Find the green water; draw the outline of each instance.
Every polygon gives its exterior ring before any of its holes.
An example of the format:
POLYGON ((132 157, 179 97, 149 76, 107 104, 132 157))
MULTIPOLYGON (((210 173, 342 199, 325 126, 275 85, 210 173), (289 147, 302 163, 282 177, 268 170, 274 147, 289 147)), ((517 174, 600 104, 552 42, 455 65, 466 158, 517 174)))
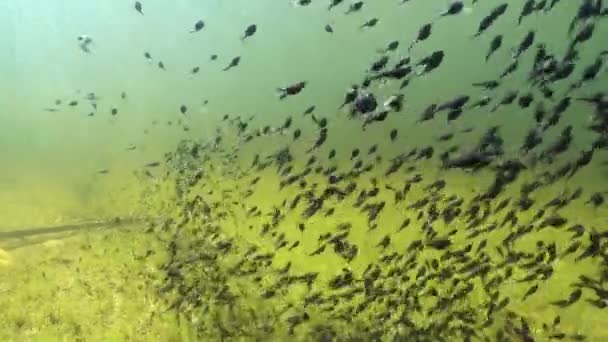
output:
MULTIPOLYGON (((415 123, 426 106, 467 93, 473 102, 485 94, 470 84, 496 78, 511 61, 511 51, 529 30, 555 54, 564 54, 568 25, 580 2, 561 0, 550 13, 535 12, 516 25, 524 0, 510 1, 507 12, 479 38, 471 39, 480 22, 500 1, 465 1, 465 13, 435 21, 431 37, 415 46, 409 54, 414 62, 439 49, 446 55, 441 67, 399 91, 399 81, 375 82, 370 88, 380 102, 396 92, 405 94, 404 110, 361 130, 361 121, 337 109, 350 85, 360 83, 368 67, 390 41, 400 40, 400 48, 389 54, 393 66, 422 26, 446 8, 446 1, 366 1, 362 11, 344 16, 349 1, 327 12, 327 1, 313 0, 309 6, 298 6, 290 1, 142 1, 144 16, 136 12, 131 1, 86 2, 73 0, 25 1, 0 3, 0 68, 4 81, 0 83, 0 232, 108 221, 105 227, 0 239, 0 336, 1 340, 168 341, 179 340, 228 341, 465 340, 464 326, 477 332, 471 339, 495 341, 503 331, 508 341, 526 340, 515 332, 525 320, 535 341, 546 341, 562 334, 564 339, 608 340, 608 312, 589 303, 597 297, 592 289, 583 287, 581 299, 564 308, 550 303, 568 298, 582 275, 606 282, 607 245, 604 237, 596 257, 577 260, 589 245, 592 232, 606 233, 607 204, 596 208, 586 203, 592 193, 606 191, 606 150, 596 149, 591 163, 570 178, 563 178, 532 193, 535 204, 529 211, 517 211, 519 226, 533 222, 536 228, 516 241, 511 250, 533 255, 510 265, 513 275, 507 278, 503 255, 496 249, 517 226, 508 225, 471 238, 463 216, 445 224, 441 218, 431 225, 439 236, 450 235, 452 253, 472 245, 471 261, 482 260, 477 248, 485 239, 489 272, 470 278, 446 252, 426 247, 416 251, 406 251, 413 241, 426 240, 418 210, 407 207, 430 193, 424 187, 440 179, 445 180, 444 199, 454 194, 464 199, 463 209, 492 183, 495 171, 488 167, 476 172, 441 168, 440 154, 452 146, 471 149, 491 126, 499 126, 505 152, 493 164, 516 157, 531 165, 490 204, 492 208, 510 196, 510 204, 483 224, 501 223, 519 196, 520 186, 573 161, 598 137, 587 129, 593 107, 574 100, 557 125, 544 132, 540 151, 553 142, 565 126, 573 125, 573 145, 551 164, 533 164, 519 149, 533 121, 534 106, 543 96, 526 82, 536 47, 522 55, 518 71, 503 80, 490 107, 467 110, 457 120, 447 123, 443 112, 430 122, 415 123), (318 159, 313 165, 348 172, 359 159, 374 169, 336 185, 342 188, 353 180, 358 188, 342 201, 330 197, 316 215, 305 218, 306 197, 294 208, 289 207, 295 197, 316 184, 315 197, 328 187, 328 177, 313 171, 307 176, 305 189, 296 184, 281 188, 276 163, 262 170, 250 167, 256 154, 262 163, 286 146, 293 156, 293 173, 303 171, 312 154, 318 159), (574 192, 580 186, 583 195, 556 212, 570 220, 565 227, 537 229, 536 212, 559 194, 574 192), (532 268, 522 266, 543 251, 538 242, 558 248, 550 279, 522 282, 532 268), (337 226, 351 224, 347 242, 358 249, 352 261, 338 255, 330 244, 320 255, 309 255, 323 244, 321 234, 337 234, 337 226), (381 191, 365 203, 387 202, 371 230, 366 214, 354 205, 360 191, 375 186, 381 191), (432 159, 406 162, 398 172, 385 176, 392 157, 431 145, 436 149, 432 159), (280 127, 291 116, 294 123, 282 134, 263 134, 244 144, 232 119, 249 119, 246 136, 265 126, 280 127), (488 110, 510 90, 533 91, 536 101, 526 110, 513 103, 492 113, 488 110), (319 128, 303 110, 315 104, 315 117, 328 119, 328 142, 312 153, 307 152, 317 138, 319 128), (275 89, 302 80, 309 82, 302 93, 279 102, 275 89), (417 173, 424 179, 398 204, 388 186, 399 189, 417 173), (382 272, 372 287, 383 293, 374 300, 362 289, 372 264, 382 272), (504 34, 503 47, 485 64, 484 57, 491 39, 498 33, 504 34), (331 280, 349 270, 356 280, 345 288, 331 289, 331 280), (472 285, 465 297, 433 312, 438 302, 472 285), (77 37, 85 33, 94 40, 89 55, 78 48, 77 37), (425 279, 425 275, 449 269, 457 273, 447 279, 425 279), (317 274, 312 282, 276 285, 306 274, 317 274), (258 25, 257 33, 242 43, 239 38, 252 22, 258 25), (576 240, 567 228, 582 223, 586 232, 576 240), (488 306, 509 298, 507 306, 488 316, 488 306), (373 17, 380 18, 377 26, 363 30, 356 28, 373 17), (96 111, 84 97, 92 91, 99 97, 96 111), (201 32, 189 33, 199 18, 207 24, 201 32), (235 56, 241 56, 239 67, 222 71, 235 56), (582 247, 566 257, 563 252, 577 240, 582 247), (116 217, 134 219, 138 224, 116 224, 116 217), (379 260, 395 252, 401 257, 385 264, 379 260), (456 134, 448 143, 436 140, 447 132, 456 134), (255 258, 265 252, 273 255, 268 264, 255 258), (391 243, 384 250, 376 245, 388 235, 391 243), (525 292, 535 284, 539 290, 523 300, 525 292), (359 147, 362 156, 351 160, 351 150, 359 147), (291 138, 296 127, 303 132, 298 141, 291 138), (399 129, 396 141, 389 139, 391 129, 399 129), (327 159, 331 149, 338 151, 335 160, 327 159), (334 34, 324 32, 325 24, 332 24, 334 34), (412 224, 397 231, 406 217, 412 224), (316 294, 324 303, 308 303, 316 294), (154 62, 148 62, 143 53, 149 52, 154 62), (366 152, 377 144, 375 156, 366 152), (167 70, 156 67, 161 60, 167 70), (159 167, 144 166, 159 161, 159 167)), ((543 100, 550 111, 566 88, 607 47, 603 39, 608 33, 605 19, 597 19, 593 37, 579 47, 580 58, 572 77, 554 86, 555 100, 543 100)), ((596 79, 571 95, 580 96, 607 89, 605 70, 596 79)))

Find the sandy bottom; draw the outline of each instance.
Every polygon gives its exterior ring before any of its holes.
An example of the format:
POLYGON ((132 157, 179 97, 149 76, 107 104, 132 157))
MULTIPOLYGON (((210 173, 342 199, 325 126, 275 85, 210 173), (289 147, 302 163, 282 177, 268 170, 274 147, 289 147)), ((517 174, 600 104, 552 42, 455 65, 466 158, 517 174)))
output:
POLYGON ((143 233, 143 227, 124 227, 110 230, 98 229, 69 236, 55 236, 37 240, 33 239, 9 246, 10 251, 0 250, 0 319, 3 324, 0 334, 0 341, 57 341, 61 340, 78 341, 116 341, 120 340, 139 341, 172 341, 183 340, 174 315, 164 313, 163 306, 156 295, 155 286, 161 273, 158 268, 164 257, 158 241, 151 235, 143 233))

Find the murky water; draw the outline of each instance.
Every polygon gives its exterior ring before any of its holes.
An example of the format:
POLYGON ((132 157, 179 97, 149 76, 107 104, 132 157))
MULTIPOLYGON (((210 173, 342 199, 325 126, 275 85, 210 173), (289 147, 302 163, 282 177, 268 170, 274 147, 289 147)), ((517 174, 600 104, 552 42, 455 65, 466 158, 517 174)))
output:
POLYGON ((462 13, 438 18, 448 1, 365 1, 360 11, 344 14, 354 2, 345 1, 328 11, 329 1, 204 1, 140 1, 142 15, 135 8, 135 1, 107 1, 93 4, 76 0, 36 2, 29 0, 0 4, 0 73, 0 142, 3 163, 0 172, 0 332, 2 340, 131 340, 348 341, 355 340, 434 341, 485 340, 490 341, 607 340, 608 268, 606 190, 606 98, 598 105, 578 100, 606 90, 606 8, 594 9, 568 33, 582 1, 509 1, 506 9, 480 37, 472 38, 482 21, 501 1, 465 1, 462 13), (359 95, 370 92, 380 105, 392 95, 403 94, 403 109, 388 111, 386 118, 364 121, 383 112, 350 114, 351 103, 339 109, 349 88, 357 83, 359 95), (384 77, 366 70, 383 56, 389 57, 385 72, 407 55, 412 69, 406 77, 384 77), (450 108, 420 122, 426 108, 464 95, 470 96, 461 114, 450 108), (535 41, 520 54, 515 72, 499 77, 514 60, 513 53, 531 30, 535 41), (568 59, 568 45, 589 23, 594 23, 593 36, 573 46, 579 56, 568 59), (438 50, 445 54, 439 67, 423 75, 421 61, 438 50), (302 91, 280 101, 276 89, 305 81, 302 91), (567 93, 596 60, 602 65, 592 79, 567 93), (407 50, 422 24, 433 23, 430 36, 407 50), (526 153, 522 145, 533 127, 543 141, 526 153), (477 150, 483 162, 459 166, 457 157, 477 150), (485 62, 491 40, 502 34, 502 46, 485 62), (473 83, 498 79, 496 90, 482 90, 473 83), (561 148, 556 143, 570 127, 572 137, 561 148), (556 75, 571 62, 575 70, 562 79, 556 75), (243 40, 244 29, 256 23, 256 33, 243 40), (549 56, 535 65, 541 43, 549 56), (536 6, 517 23, 527 2, 536 6), (359 27, 375 17, 379 21, 372 27, 359 27), (471 108, 486 95, 490 103, 471 108), (238 56, 239 65, 223 71, 238 56), (394 40, 400 45, 382 52, 394 40), (200 19, 205 27, 194 30, 200 19))

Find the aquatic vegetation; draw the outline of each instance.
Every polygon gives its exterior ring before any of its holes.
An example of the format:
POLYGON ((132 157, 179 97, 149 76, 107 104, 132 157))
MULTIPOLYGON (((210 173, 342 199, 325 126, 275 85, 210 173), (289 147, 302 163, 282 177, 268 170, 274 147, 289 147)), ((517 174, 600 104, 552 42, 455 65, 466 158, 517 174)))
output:
POLYGON ((155 283, 160 283, 158 267, 164 261, 163 250, 157 238, 145 233, 144 229, 136 227, 123 227, 119 230, 107 230, 103 227, 89 232, 66 237, 48 238, 43 242, 33 242, 12 250, 13 262, 6 267, 0 268, 0 304, 3 308, 0 313, 0 319, 3 323, 0 336, 4 341, 21 340, 54 340, 58 339, 81 340, 100 339, 121 340, 126 339, 143 341, 152 339, 177 340, 183 334, 178 330, 175 316, 165 314, 163 301, 157 294, 155 283))

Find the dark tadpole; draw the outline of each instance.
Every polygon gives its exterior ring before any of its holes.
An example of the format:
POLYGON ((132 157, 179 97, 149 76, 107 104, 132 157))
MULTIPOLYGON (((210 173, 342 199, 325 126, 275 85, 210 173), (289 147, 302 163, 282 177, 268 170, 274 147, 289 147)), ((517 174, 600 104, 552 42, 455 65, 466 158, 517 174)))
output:
POLYGON ((548 78, 548 83, 553 83, 567 78, 571 75, 575 68, 576 64, 571 62, 562 62, 557 65, 556 69, 548 78))
POLYGON ((477 31, 472 37, 475 38, 479 36, 484 32, 491 26, 495 19, 491 16, 489 15, 481 19, 477 31))
POLYGON ((144 15, 143 10, 143 8, 141 2, 137 1, 136 1, 134 5, 134 9, 142 15, 144 15))
POLYGON ((303 112, 303 116, 305 116, 313 113, 316 108, 316 107, 317 106, 313 105, 309 107, 303 112))
POLYGON ((604 58, 598 57, 593 63, 585 67, 583 71, 579 80, 572 84, 568 90, 568 92, 580 88, 587 82, 594 80, 599 73, 603 69, 604 63, 604 58))
MULTIPOLYGON (((371 82, 371 80, 375 80, 385 78, 402 79, 408 75, 412 72, 412 67, 410 66, 403 66, 403 67, 391 69, 389 70, 383 71, 367 79, 371 82)), ((403 86, 402 84, 401 89, 403 86)))
POLYGON ((590 204, 594 206, 594 207, 598 207, 603 204, 605 200, 603 195, 601 193, 597 192, 593 194, 592 194, 586 204, 590 204))
POLYGON ((195 33, 201 31, 205 26, 205 24, 203 20, 198 20, 194 25, 193 30, 190 31, 190 33, 195 33))
POLYGON ((410 45, 408 49, 409 52, 417 43, 418 43, 427 39, 431 35, 432 31, 432 23, 426 23, 428 24, 424 24, 419 30, 416 39, 413 40, 410 45))
POLYGON ((417 63, 418 66, 423 65, 424 67, 423 71, 418 75, 423 75, 428 73, 434 70, 440 66, 443 60, 445 55, 442 49, 437 51, 435 51, 428 56, 424 58, 417 63))
POLYGON ((460 109, 469 101, 470 97, 467 95, 459 95, 452 99, 438 106, 435 111, 436 113, 445 110, 453 110, 460 109))
POLYGON ((435 249, 442 250, 447 248, 451 245, 451 241, 447 238, 437 238, 427 242, 426 245, 435 249))
POLYGON ((372 72, 379 72, 386 67, 387 64, 389 60, 389 57, 385 55, 383 55, 377 60, 373 62, 372 63, 369 68, 369 71, 372 72))
POLYGON ((541 144, 543 140, 542 137, 540 130, 535 127, 532 127, 528 132, 525 138, 524 137, 524 142, 521 148, 522 152, 526 153, 530 151, 540 144, 541 144))
POLYGON ((518 103, 521 108, 528 108, 534 100, 534 98, 532 93, 528 93, 521 95, 519 98, 518 103))
POLYGON ((456 168, 477 170, 487 165, 492 161, 492 157, 486 154, 482 153, 478 151, 472 151, 454 159, 448 157, 450 156, 446 153, 441 156, 443 167, 445 169, 456 168))
POLYGON ((385 249, 390 245, 391 241, 391 239, 389 235, 385 235, 387 236, 384 236, 376 246, 376 247, 380 247, 384 249, 385 249))
POLYGON ((241 58, 242 57, 238 56, 234 58, 233 58, 229 64, 229 65, 224 68, 223 71, 226 71, 232 68, 236 67, 240 64, 241 58))
POLYGON ((460 0, 454 0, 452 1, 451 1, 447 9, 440 14, 439 17, 443 17, 455 15, 461 13, 464 8, 464 2, 460 0))
POLYGON ((538 286, 537 284, 532 286, 526 291, 522 300, 524 301, 530 296, 537 292, 538 288, 538 286))
POLYGON ((383 53, 390 52, 394 51, 398 49, 400 44, 398 40, 394 40, 394 41, 389 42, 385 48, 378 51, 379 53, 383 53))
POLYGON ((337 150, 333 149, 329 152, 328 157, 328 159, 333 159, 336 155, 336 151, 337 150))
POLYGON ((279 95, 279 99, 282 100, 286 98, 287 97, 299 94, 302 90, 306 87, 307 83, 306 81, 302 81, 289 85, 285 87, 278 88, 279 95))
POLYGON ((505 13, 508 7, 508 3, 502 3, 493 9, 488 15, 483 18, 479 24, 478 29, 476 33, 473 37, 478 37, 490 27, 491 27, 494 22, 501 16, 505 13))
POLYGON ((519 59, 514 59, 505 69, 500 75, 500 78, 503 78, 513 73, 517 70, 519 65, 518 60, 519 59))
POLYGON ((347 105, 351 103, 357 98, 358 92, 359 91, 358 86, 355 85, 348 89, 344 97, 344 102, 340 105, 339 109, 340 109, 347 105))
POLYGON ((486 62, 490 59, 493 54, 502 46, 503 36, 499 34, 500 35, 495 36, 490 43, 490 46, 487 53, 486 54, 485 58, 486 62))
POLYGON ((334 29, 333 28, 330 24, 326 24, 324 28, 325 32, 330 33, 334 33, 334 29))
POLYGON ((542 0, 535 4, 534 11, 537 12, 544 10, 547 4, 547 0, 542 0))
POLYGON ((500 106, 504 106, 512 104, 515 100, 519 94, 517 90, 511 90, 513 91, 508 91, 499 102, 495 104, 496 105, 492 108, 491 112, 495 112, 500 106))
POLYGON ((397 138, 398 134, 398 130, 396 129, 392 129, 390 132, 390 139, 393 143, 397 138))
POLYGON ((548 7, 545 8, 545 12, 547 12, 553 9, 561 0, 551 0, 551 2, 550 2, 548 7))
POLYGON ((364 92, 360 92, 354 100, 353 102, 352 115, 358 114, 364 114, 373 112, 377 108, 378 104, 376 98, 372 93, 364 92))
POLYGON ((592 38, 594 32, 595 26, 594 22, 588 22, 579 30, 574 38, 571 42, 569 46, 569 50, 574 50, 575 46, 578 44, 585 42, 591 38, 592 38))
POLYGON ((446 133, 442 135, 438 137, 437 136, 437 141, 438 141, 442 142, 451 140, 454 136, 454 134, 452 133, 446 133))
POLYGON ((556 155, 560 154, 568 150, 573 139, 572 130, 574 128, 570 125, 565 127, 555 141, 551 144, 541 153, 540 158, 545 160, 550 159, 556 155))
POLYGON ((534 42, 535 38, 535 32, 533 31, 529 31, 516 49, 513 54, 513 58, 518 58, 531 47, 534 42))
POLYGON ((451 109, 448 113, 446 119, 448 123, 454 120, 455 120, 461 116, 463 112, 463 109, 461 108, 457 108, 455 109, 451 109))
POLYGON ((257 25, 255 24, 251 24, 246 28, 242 37, 241 36, 241 41, 243 41, 248 38, 254 35, 257 31, 257 25))
POLYGON ((472 85, 476 87, 480 87, 484 89, 485 90, 492 90, 496 88, 500 85, 500 82, 496 80, 488 80, 490 81, 485 81, 473 83, 472 85))
POLYGON ((574 30, 578 23, 583 22, 589 23, 591 18, 601 15, 602 9, 602 0, 582 0, 575 16, 570 23, 568 32, 570 33, 574 30))
POLYGON ((333 9, 333 8, 337 6, 343 2, 343 0, 331 0, 331 1, 328 7, 328 11, 333 9))
POLYGON ((522 20, 527 16, 531 14, 535 9, 535 0, 527 0, 522 8, 522 9, 518 18, 518 25, 521 24, 522 20))
POLYGON ((434 118, 436 112, 437 106, 436 104, 429 104, 425 109, 420 115, 420 117, 417 122, 419 123, 421 122, 428 121, 434 118))
POLYGON ((357 1, 353 3, 349 6, 349 7, 345 13, 345 14, 349 14, 351 13, 360 11, 363 7, 364 3, 363 1, 357 1))
POLYGON ((376 18, 372 18, 360 26, 359 25, 359 29, 368 28, 369 28, 373 27, 377 25, 379 21, 380 20, 376 18))

